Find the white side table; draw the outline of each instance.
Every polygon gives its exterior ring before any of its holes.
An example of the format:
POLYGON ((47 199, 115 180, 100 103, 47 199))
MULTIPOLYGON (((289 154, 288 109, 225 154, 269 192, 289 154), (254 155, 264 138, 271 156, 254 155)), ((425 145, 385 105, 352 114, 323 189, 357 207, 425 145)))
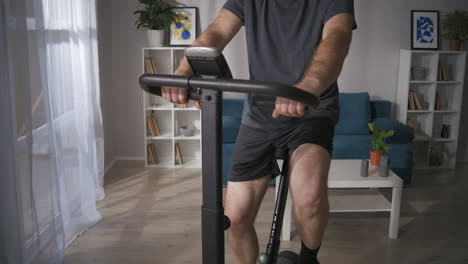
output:
MULTIPOLYGON (((403 183, 400 177, 399 177, 390 170, 389 177, 379 177, 378 168, 370 167, 368 177, 361 177, 360 172, 361 160, 332 160, 329 174, 328 185, 329 189, 350 189, 345 192, 337 195, 329 195, 330 205, 330 212, 390 212, 389 235, 389 239, 398 239, 398 233, 402 187, 403 183), (387 200, 376 188, 392 188, 392 197, 391 201, 387 200), (367 189, 365 190, 357 190, 359 189, 367 189)), ((282 240, 290 240, 291 228, 291 198, 289 193, 286 206, 282 230, 282 240)))

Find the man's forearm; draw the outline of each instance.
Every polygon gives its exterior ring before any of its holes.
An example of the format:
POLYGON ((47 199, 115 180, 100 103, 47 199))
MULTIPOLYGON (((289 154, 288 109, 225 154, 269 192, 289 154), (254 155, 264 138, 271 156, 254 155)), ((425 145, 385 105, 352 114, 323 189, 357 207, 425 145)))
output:
POLYGON ((322 94, 328 87, 336 81, 342 69, 344 61, 348 53, 351 40, 351 34, 335 34, 328 37, 321 42, 314 55, 310 64, 298 86, 311 92, 318 96, 322 94))

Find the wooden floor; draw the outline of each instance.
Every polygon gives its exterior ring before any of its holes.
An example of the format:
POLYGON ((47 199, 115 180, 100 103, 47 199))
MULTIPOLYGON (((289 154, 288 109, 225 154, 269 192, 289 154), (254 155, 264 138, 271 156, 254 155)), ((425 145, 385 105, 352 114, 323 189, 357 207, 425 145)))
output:
MULTIPOLYGON (((92 263, 107 264, 201 263, 200 226, 201 182, 200 169, 147 169, 139 162, 119 162, 107 174, 105 187, 107 198, 97 204, 104 217, 103 220, 76 240, 65 252, 64 264, 88 264, 92 263)), ((387 236, 389 220, 387 213, 352 213, 332 214, 319 257, 322 264, 379 264, 383 263, 436 264, 453 264, 468 263, 468 165, 460 165, 456 171, 421 171, 414 174, 413 185, 403 190, 400 230, 400 239, 390 241, 387 236)), ((270 224, 273 207, 274 188, 270 188, 258 216, 256 225, 263 250, 270 224)), ((300 241, 296 234, 291 242, 281 243, 284 248, 299 250, 300 241)), ((226 249, 226 263, 231 263, 229 249, 226 249)))

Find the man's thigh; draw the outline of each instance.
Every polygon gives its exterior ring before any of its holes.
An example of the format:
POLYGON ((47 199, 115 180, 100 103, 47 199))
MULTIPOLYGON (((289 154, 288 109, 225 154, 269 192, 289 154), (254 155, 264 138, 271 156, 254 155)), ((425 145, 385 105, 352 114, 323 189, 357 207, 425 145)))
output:
POLYGON ((295 204, 306 203, 315 203, 319 202, 324 198, 326 198, 328 176, 331 159, 330 152, 320 145, 307 143, 301 145, 295 149, 291 157, 290 181, 291 191, 295 204))

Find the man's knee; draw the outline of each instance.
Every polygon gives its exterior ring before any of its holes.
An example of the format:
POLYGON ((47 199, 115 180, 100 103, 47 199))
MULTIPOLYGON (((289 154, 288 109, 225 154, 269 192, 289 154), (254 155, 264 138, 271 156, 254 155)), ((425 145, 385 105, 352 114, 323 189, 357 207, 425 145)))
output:
POLYGON ((294 201, 294 209, 297 215, 303 218, 312 218, 317 216, 321 214, 328 213, 329 204, 328 201, 328 197, 325 192, 316 193, 310 192, 304 194, 301 198, 294 201))
POLYGON ((242 232, 247 230, 253 227, 255 218, 252 214, 248 208, 238 208, 235 210, 231 210, 228 212, 226 212, 231 224, 229 229, 228 230, 228 231, 235 232, 242 232))
POLYGON ((249 228, 253 228, 255 218, 267 187, 268 187, 269 177, 264 177, 247 182, 229 182, 226 197, 225 210, 225 214, 229 217, 231 224, 230 230, 235 232, 238 231, 248 230, 249 228))

